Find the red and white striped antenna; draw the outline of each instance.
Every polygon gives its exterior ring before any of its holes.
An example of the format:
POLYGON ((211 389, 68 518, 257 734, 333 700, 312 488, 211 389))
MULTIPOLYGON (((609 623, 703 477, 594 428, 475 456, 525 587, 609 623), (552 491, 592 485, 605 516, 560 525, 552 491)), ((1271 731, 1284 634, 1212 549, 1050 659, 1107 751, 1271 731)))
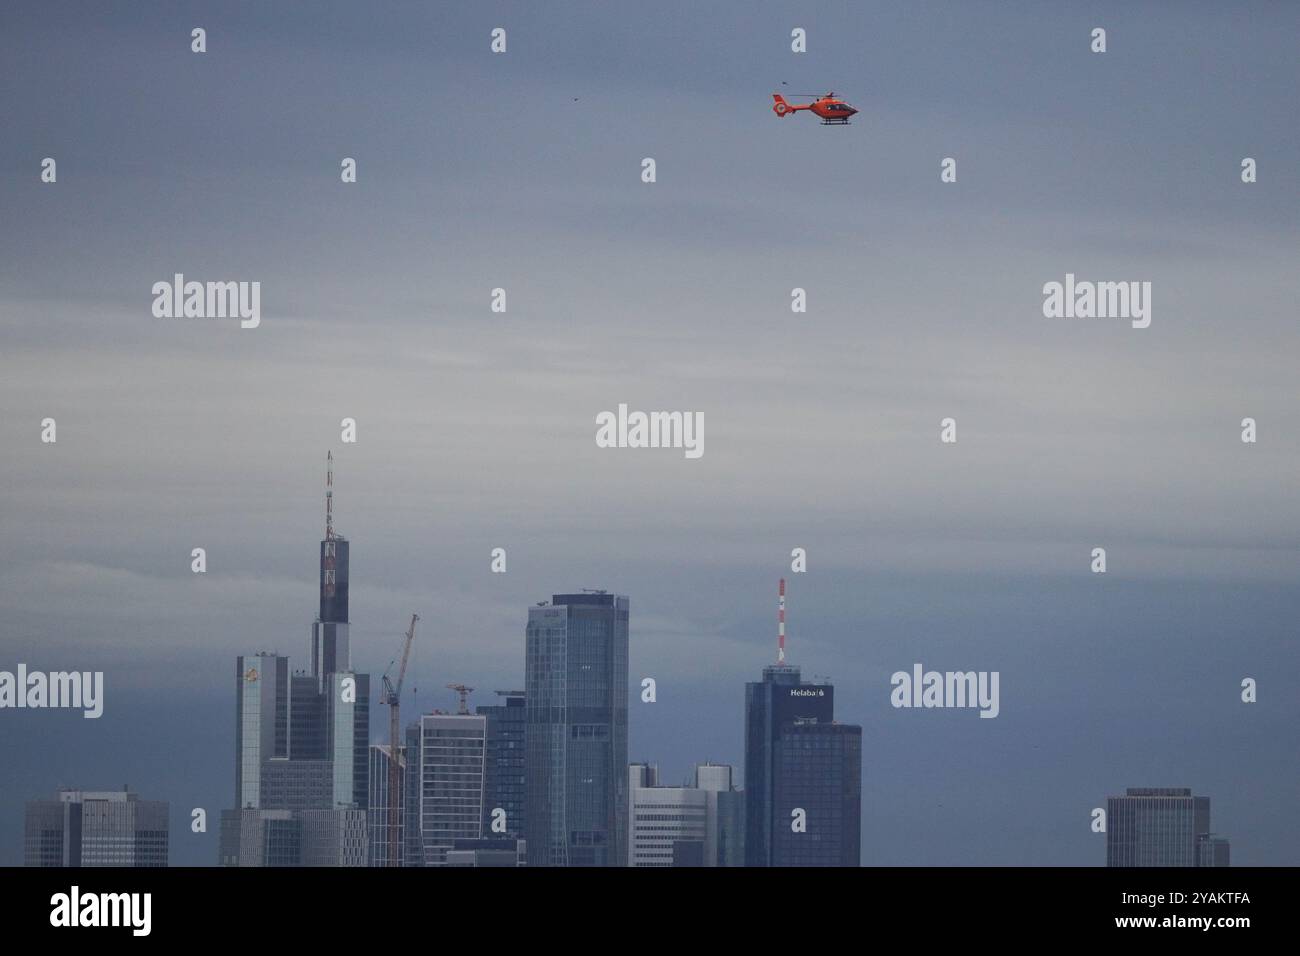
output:
POLYGON ((781 578, 779 582, 778 627, 778 656, 777 663, 784 663, 785 657, 785 579, 781 578))

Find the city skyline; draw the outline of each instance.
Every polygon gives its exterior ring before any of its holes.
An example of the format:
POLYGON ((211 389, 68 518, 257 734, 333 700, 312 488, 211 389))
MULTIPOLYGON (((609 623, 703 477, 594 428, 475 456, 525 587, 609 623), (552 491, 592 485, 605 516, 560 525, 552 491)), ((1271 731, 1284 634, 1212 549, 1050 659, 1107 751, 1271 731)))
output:
MULTIPOLYGON (((629 598, 597 588, 555 595, 526 609, 524 681, 541 700, 539 715, 564 710, 552 743, 547 716, 531 716, 528 691, 496 691, 503 703, 468 711, 469 686, 448 684, 460 697, 456 714, 437 708, 403 720, 401 866, 448 866, 453 852, 463 867, 481 859, 514 860, 513 839, 550 829, 551 808, 505 816, 494 833, 493 817, 507 806, 545 805, 574 785, 597 783, 609 804, 593 816, 560 811, 568 828, 586 819, 597 839, 553 846, 543 839, 517 865, 678 866, 863 866, 862 728, 834 720, 834 686, 824 674, 804 682, 800 667, 787 659, 785 577, 779 580, 774 658, 745 689, 743 772, 707 761, 693 764, 694 782, 679 788, 661 784, 658 766, 627 761, 627 710, 618 709, 616 687, 632 702, 655 703, 654 681, 637 689, 627 674, 629 598), (663 842, 661 822, 639 837, 639 813, 671 812, 685 847, 663 842), (548 755, 556 744, 575 753, 559 761, 567 768, 552 782, 548 755), (498 763, 490 794, 488 761, 494 722, 498 763), (798 803, 802 827, 787 833, 786 812, 798 803), (729 811, 718 808, 718 789, 740 799, 729 811), (622 720, 622 743, 602 753, 622 720), (719 853, 718 846, 739 835, 740 849, 719 853), (500 752, 507 740, 523 747, 523 755, 500 752), (727 785, 719 788, 715 771, 724 769, 727 785), (724 819, 737 831, 720 838, 724 819), (523 775, 513 782, 503 775, 508 768, 523 775)), ((349 543, 333 527, 333 453, 328 453, 325 534, 319 545, 319 610, 311 629, 311 671, 291 670, 291 658, 269 650, 236 658, 235 809, 221 813, 218 865, 367 866, 388 854, 387 804, 371 802, 388 784, 375 776, 389 756, 371 720, 370 676, 353 671, 348 638, 349 543), (356 680, 355 704, 341 706, 347 679, 356 680)), ((1188 788, 1127 788, 1125 797, 1106 797, 1105 866, 1229 866, 1229 841, 1210 829, 1209 797, 1192 797, 1188 788)), ((60 787, 58 802, 27 801, 24 859, 50 866, 49 825, 68 833, 67 804, 83 791, 60 787), (57 822, 45 805, 63 805, 57 822)), ((85 793, 95 804, 139 798, 125 790, 85 793)), ((152 820, 166 819, 168 801, 147 801, 152 820)), ((82 859, 81 848, 64 837, 63 862, 82 859)), ((169 833, 160 837, 165 866, 169 833)))
MULTIPOLYGON (((776 580, 790 587, 789 661, 835 684, 836 720, 862 728, 861 859, 866 865, 1102 865, 1091 813, 1129 786, 1186 788, 1211 797, 1235 866, 1300 862, 1300 185, 1295 6, 1249 3, 722 5, 666 0, 652 8, 573 0, 553 9, 509 1, 444 9, 322 0, 308 14, 277 4, 21 2, 0 9, 7 135, 0 141, 0 671, 103 673, 94 719, 75 709, 0 708, 0 864, 22 861, 25 802, 65 787, 123 785, 169 804, 172 864, 211 866, 236 764, 234 661, 265 649, 309 673, 350 665, 377 680, 397 654, 412 610, 425 616, 407 677, 403 714, 457 709, 451 681, 479 687, 469 706, 492 702, 494 688, 523 688, 526 609, 553 594, 604 588, 635 603, 626 656, 629 759, 654 759, 676 781, 704 760, 744 769, 744 687, 776 658, 776 580), (158 284, 186 280, 257 283, 260 323, 157 312, 158 284), (891 675, 997 675, 998 707, 894 707, 891 675), (708 444, 667 449, 600 441, 611 410, 680 410, 708 444), (1056 313, 1046 288, 1109 281, 1143 291, 1141 322, 1056 313), (773 95, 834 89, 857 110, 850 126, 772 115, 773 95), (322 457, 333 448, 338 551, 322 555, 322 457), (323 559, 331 556, 347 612, 319 611, 323 559), (192 833, 189 814, 207 810, 207 833, 192 833), (493 30, 509 31, 509 51, 492 51, 493 30), (791 50, 791 30, 807 30, 806 53, 791 50), (191 30, 206 30, 207 50, 191 50, 191 30)), ((389 743, 375 713, 365 743, 389 743)))

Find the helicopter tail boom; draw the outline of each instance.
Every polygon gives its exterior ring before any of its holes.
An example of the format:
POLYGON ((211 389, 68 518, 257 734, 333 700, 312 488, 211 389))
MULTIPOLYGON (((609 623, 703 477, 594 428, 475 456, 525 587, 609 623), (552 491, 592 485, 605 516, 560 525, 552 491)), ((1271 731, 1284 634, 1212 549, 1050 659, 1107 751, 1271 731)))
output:
POLYGON ((799 109, 807 109, 807 106, 797 106, 790 104, 778 93, 773 93, 774 104, 773 110, 780 118, 799 109))

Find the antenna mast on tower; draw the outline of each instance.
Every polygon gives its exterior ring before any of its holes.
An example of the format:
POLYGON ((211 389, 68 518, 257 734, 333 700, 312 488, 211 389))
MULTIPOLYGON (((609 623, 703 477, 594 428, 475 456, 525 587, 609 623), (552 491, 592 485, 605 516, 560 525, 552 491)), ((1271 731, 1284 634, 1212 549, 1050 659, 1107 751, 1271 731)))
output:
POLYGON ((782 665, 785 661, 785 579, 781 578, 779 582, 778 627, 778 656, 777 663, 782 665))
POLYGON ((326 532, 325 536, 327 540, 332 540, 334 537, 332 518, 332 496, 333 474, 333 466, 332 449, 327 454, 326 510, 326 532))
POLYGON ((322 595, 324 599, 331 599, 335 596, 336 586, 336 546, 332 520, 333 450, 327 453, 326 509, 326 530, 322 553, 322 595))

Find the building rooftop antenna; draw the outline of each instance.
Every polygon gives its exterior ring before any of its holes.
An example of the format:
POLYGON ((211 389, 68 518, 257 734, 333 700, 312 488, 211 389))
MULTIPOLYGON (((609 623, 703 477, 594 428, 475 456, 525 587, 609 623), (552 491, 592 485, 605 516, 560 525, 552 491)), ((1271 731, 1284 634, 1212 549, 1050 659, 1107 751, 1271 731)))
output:
POLYGON ((785 598, 785 580, 782 576, 779 582, 778 623, 778 653, 777 664, 784 664, 785 660, 785 613, 786 609, 785 598))
POLYGON ((327 454, 326 506, 326 530, 325 534, 326 540, 333 540, 334 534, 332 516, 333 457, 331 449, 327 454))

